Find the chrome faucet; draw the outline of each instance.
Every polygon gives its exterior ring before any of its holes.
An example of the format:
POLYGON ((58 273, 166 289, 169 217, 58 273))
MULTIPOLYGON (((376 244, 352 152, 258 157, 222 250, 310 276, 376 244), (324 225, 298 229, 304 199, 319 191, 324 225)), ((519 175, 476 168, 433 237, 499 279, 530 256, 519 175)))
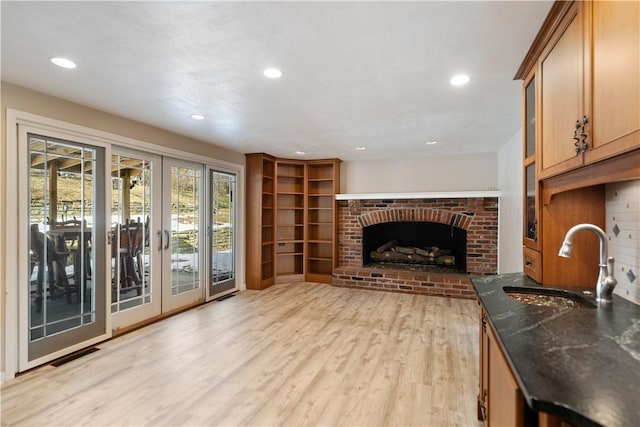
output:
POLYGON ((575 233, 582 230, 589 230, 594 232, 599 237, 600 245, 600 257, 599 266, 600 268, 596 286, 596 300, 599 302, 608 303, 612 301, 612 294, 617 282, 613 276, 614 264, 614 257, 608 257, 608 252, 607 237, 604 231, 599 227, 592 224, 583 223, 574 226, 568 230, 558 254, 560 257, 570 258, 573 250, 572 244, 573 238, 575 233))

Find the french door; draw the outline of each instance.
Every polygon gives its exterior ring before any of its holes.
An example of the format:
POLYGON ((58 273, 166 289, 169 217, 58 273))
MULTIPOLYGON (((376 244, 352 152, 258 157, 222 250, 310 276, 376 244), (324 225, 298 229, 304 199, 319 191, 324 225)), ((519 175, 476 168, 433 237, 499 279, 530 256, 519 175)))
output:
POLYGON ((18 180, 22 190, 18 196, 20 212, 24 212, 19 221, 20 233, 25 237, 19 241, 19 270, 20 332, 19 367, 24 370, 60 356, 70 349, 79 348, 108 336, 105 298, 106 288, 105 249, 106 223, 105 219, 107 154, 108 147, 93 145, 86 141, 70 140, 66 135, 20 125, 18 131, 20 167, 18 180))
POLYGON ((162 187, 162 158, 156 155, 115 147, 112 149, 110 177, 111 183, 111 224, 109 232, 111 273, 110 277, 112 329, 116 330, 145 320, 161 313, 161 263, 160 254, 161 236, 153 230, 160 230, 162 223, 161 191, 162 187))
POLYGON ((162 244, 158 246, 161 250, 162 262, 162 312, 168 312, 204 299, 204 291, 203 287, 204 269, 202 271, 204 246, 202 229, 204 200, 203 185, 203 165, 177 159, 163 158, 163 210, 162 228, 158 234, 162 240, 162 244))
POLYGON ((209 168, 209 199, 208 208, 209 264, 209 273, 207 294, 209 298, 215 298, 236 289, 235 258, 236 223, 236 205, 234 197, 236 190, 236 174, 224 172, 209 168))
POLYGON ((203 263, 203 251, 201 233, 203 191, 203 165, 134 151, 114 148, 111 167, 112 202, 110 239, 111 243, 111 302, 112 324, 114 330, 134 324, 163 313, 167 313, 203 299, 202 273, 200 267, 203 263))

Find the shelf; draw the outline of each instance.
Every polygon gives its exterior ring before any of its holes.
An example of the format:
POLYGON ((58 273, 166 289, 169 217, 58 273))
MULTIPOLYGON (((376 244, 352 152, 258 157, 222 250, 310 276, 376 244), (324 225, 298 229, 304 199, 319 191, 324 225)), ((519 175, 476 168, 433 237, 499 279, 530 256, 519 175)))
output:
POLYGON ((334 205, 335 205, 335 201, 333 197, 308 197, 308 209, 320 209, 322 208, 327 209, 333 209, 334 205))
POLYGON ((277 193, 281 194, 283 193, 287 193, 304 194, 304 180, 296 178, 284 177, 278 177, 276 184, 277 189, 277 193))
POLYGON ((309 259, 313 258, 318 259, 331 259, 333 255, 333 242, 320 242, 315 241, 309 242, 308 249, 308 254, 309 259))
POLYGON ((327 181, 331 182, 334 180, 331 178, 310 178, 309 177, 308 182, 327 182, 327 181))
POLYGON ((329 180, 323 180, 321 181, 314 181, 308 182, 308 191, 309 195, 327 195, 333 197, 334 189, 334 185, 333 181, 329 180))
POLYGON ((300 191, 279 191, 275 194, 280 195, 288 195, 299 196, 303 196, 304 194, 304 192, 300 191))
POLYGON ((290 206, 278 206, 277 209, 280 210, 304 210, 304 207, 290 206))
POLYGON ((277 253, 277 256, 288 256, 292 255, 294 256, 301 255, 299 256, 303 255, 303 252, 281 252, 277 253))
POLYGON ((332 162, 325 163, 319 163, 315 164, 309 163, 307 171, 308 171, 308 177, 309 181, 321 181, 326 180, 333 181, 335 176, 336 168, 339 172, 339 164, 332 162))
POLYGON ((320 193, 311 193, 307 195, 310 197, 329 197, 333 198, 334 195, 333 194, 325 193, 320 194, 320 193))

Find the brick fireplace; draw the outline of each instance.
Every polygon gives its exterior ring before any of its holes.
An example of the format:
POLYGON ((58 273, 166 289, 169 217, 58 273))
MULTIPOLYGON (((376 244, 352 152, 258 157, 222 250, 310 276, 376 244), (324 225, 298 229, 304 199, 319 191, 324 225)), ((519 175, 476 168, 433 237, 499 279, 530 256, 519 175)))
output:
POLYGON ((471 298, 475 296, 470 280, 470 275, 488 275, 497 273, 498 223, 498 197, 477 197, 423 198, 387 198, 373 199, 356 197, 338 201, 338 266, 333 272, 333 284, 337 286, 352 287, 465 298, 471 298), (437 269, 432 271, 404 265, 396 267, 363 265, 363 244, 363 230, 367 227, 378 224, 404 222, 445 225, 453 229, 466 231, 466 258, 462 264, 466 267, 466 272, 448 272, 437 269))

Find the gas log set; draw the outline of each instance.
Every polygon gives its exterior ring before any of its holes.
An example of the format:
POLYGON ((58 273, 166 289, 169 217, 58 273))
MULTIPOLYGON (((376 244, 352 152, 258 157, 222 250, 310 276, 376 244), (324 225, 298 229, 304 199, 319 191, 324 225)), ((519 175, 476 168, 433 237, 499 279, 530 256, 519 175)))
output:
POLYGON ((397 240, 391 240, 377 248, 375 251, 370 251, 370 260, 377 262, 415 264, 449 266, 454 266, 456 261, 452 251, 447 249, 442 249, 436 246, 425 247, 423 248, 412 246, 399 246, 397 240))

